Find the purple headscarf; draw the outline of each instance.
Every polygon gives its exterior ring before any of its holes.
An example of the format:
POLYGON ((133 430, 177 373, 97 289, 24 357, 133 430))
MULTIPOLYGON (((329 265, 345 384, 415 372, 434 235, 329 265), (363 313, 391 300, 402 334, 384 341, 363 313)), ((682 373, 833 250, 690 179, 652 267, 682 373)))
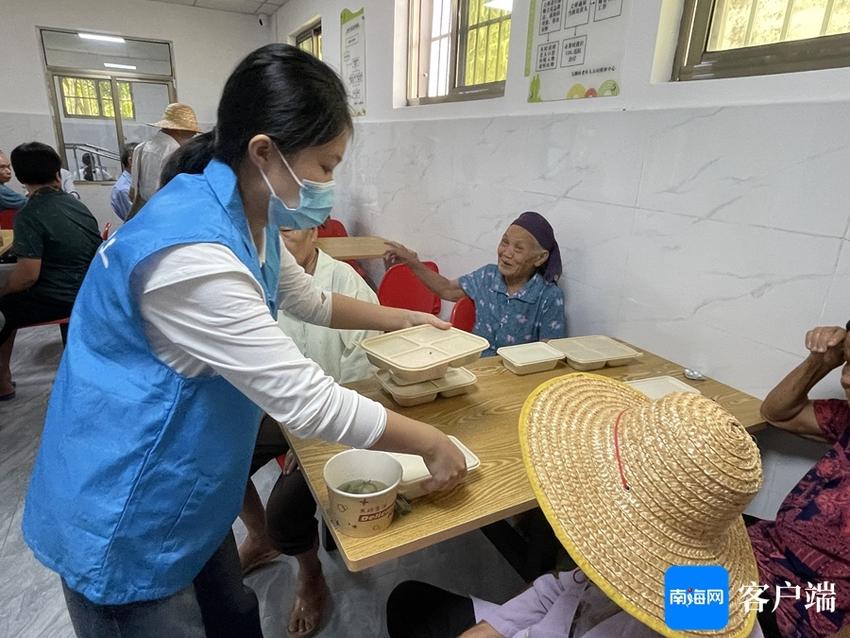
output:
POLYGON ((562 263, 558 244, 554 237, 553 229, 547 220, 537 212, 526 211, 511 223, 528 231, 537 241, 543 249, 549 252, 548 260, 539 268, 546 282, 556 282, 562 274, 562 263))

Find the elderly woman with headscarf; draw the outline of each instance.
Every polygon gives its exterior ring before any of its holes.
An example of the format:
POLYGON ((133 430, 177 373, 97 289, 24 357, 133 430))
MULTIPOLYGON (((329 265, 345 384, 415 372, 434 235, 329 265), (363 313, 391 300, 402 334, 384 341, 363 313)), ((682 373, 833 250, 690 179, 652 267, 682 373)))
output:
POLYGON ((482 354, 486 356, 494 355, 499 347, 557 338, 566 337, 564 294, 556 283, 562 272, 560 252, 551 226, 546 219, 536 212, 525 212, 508 226, 497 248, 497 263, 486 265, 457 279, 451 280, 427 268, 418 258, 417 254, 396 242, 387 242, 389 247, 385 255, 386 263, 405 263, 421 281, 440 298, 450 301, 457 301, 467 296, 475 303, 476 317, 473 332, 489 340, 491 347, 482 354))

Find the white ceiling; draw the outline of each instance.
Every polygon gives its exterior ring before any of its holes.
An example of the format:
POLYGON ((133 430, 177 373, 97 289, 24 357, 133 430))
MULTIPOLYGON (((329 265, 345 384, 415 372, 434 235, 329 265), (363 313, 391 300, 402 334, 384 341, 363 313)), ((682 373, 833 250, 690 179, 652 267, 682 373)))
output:
POLYGON ((288 0, 157 0, 157 1, 186 6, 191 6, 253 15, 257 15, 261 14, 270 15, 274 14, 288 0))

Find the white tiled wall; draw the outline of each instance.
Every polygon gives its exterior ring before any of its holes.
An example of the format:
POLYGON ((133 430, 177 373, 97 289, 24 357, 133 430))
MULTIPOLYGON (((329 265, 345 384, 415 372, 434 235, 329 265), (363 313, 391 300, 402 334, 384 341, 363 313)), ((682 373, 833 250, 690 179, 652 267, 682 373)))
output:
MULTIPOLYGON (((494 259, 496 243, 507 224, 523 210, 535 209, 549 217, 562 248, 570 334, 605 333, 620 337, 761 397, 803 357, 803 333, 819 324, 843 324, 850 316, 850 248, 848 244, 850 181, 843 174, 850 165, 850 129, 847 102, 826 104, 786 105, 371 123, 358 124, 349 157, 340 170, 341 200, 336 213, 356 233, 373 233, 404 242, 425 258, 435 259, 444 275, 457 276, 494 259)), ((757 515, 771 516, 780 499, 819 454, 819 446, 786 445, 783 435, 762 436, 767 484, 752 508, 757 515)), ((834 376, 816 391, 821 395, 840 395, 834 376)))

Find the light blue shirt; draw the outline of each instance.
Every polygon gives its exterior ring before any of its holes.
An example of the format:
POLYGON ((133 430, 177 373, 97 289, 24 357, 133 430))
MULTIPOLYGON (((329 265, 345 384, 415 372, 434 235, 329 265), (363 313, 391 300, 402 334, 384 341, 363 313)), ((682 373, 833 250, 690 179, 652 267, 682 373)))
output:
POLYGON ((24 196, 18 193, 4 184, 0 184, 0 210, 12 209, 17 210, 21 208, 26 204, 27 200, 24 196))
POLYGON ((535 273, 522 289, 515 294, 509 295, 505 281, 495 264, 490 264, 459 278, 459 285, 475 304, 476 318, 472 332, 487 339, 490 343, 490 348, 483 352, 481 356, 493 356, 500 347, 566 337, 566 327, 564 295, 556 283, 546 282, 539 273, 535 273))
POLYGON ((129 196, 129 192, 132 180, 132 176, 129 171, 124 170, 119 178, 113 186, 111 193, 111 206, 113 211, 122 221, 126 219, 132 205, 129 196))

